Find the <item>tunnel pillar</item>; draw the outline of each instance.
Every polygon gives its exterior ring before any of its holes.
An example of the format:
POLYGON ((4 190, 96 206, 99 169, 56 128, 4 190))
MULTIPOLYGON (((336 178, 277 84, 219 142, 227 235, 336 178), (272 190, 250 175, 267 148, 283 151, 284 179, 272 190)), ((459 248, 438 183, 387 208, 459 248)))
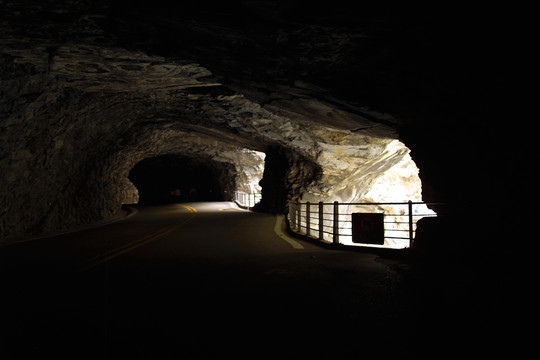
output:
POLYGON ((287 202, 297 198, 305 188, 317 180, 320 176, 320 166, 313 161, 300 154, 286 150, 280 147, 275 147, 270 149, 266 152, 265 165, 263 177, 259 183, 262 188, 262 199, 253 210, 275 214, 287 213, 287 202))
POLYGON ((255 206, 254 210, 258 211, 267 212, 275 214, 284 212, 286 207, 287 197, 287 191, 285 181, 286 174, 289 168, 289 163, 284 153, 281 149, 272 149, 266 152, 264 173, 262 178, 259 183, 262 188, 262 200, 255 206))

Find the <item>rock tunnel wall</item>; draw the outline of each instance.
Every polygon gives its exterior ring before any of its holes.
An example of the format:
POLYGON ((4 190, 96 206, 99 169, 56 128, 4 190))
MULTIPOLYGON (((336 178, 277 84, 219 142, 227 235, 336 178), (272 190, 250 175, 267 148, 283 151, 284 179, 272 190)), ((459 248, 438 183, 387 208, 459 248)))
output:
MULTIPOLYGON (((196 79, 199 74, 209 72, 194 65, 179 68, 174 90, 161 91, 143 86, 132 91, 95 91, 95 73, 85 73, 86 79, 81 89, 75 88, 72 82, 50 73, 51 67, 46 64, 52 60, 45 50, 32 52, 29 56, 4 54, 2 90, 2 154, 0 161, 2 171, 1 184, 2 194, 0 231, 5 239, 62 228, 81 222, 89 222, 113 216, 132 189, 127 177, 134 165, 145 158, 165 154, 176 153, 191 157, 209 157, 216 161, 233 164, 237 175, 231 174, 235 179, 239 190, 245 189, 248 173, 260 170, 260 158, 248 149, 263 150, 269 146, 297 141, 296 151, 311 157, 315 153, 314 142, 303 132, 295 133, 299 126, 271 114, 240 96, 216 96, 179 91, 201 84, 196 79)), ((121 53, 120 57, 136 57, 141 55, 121 53)), ((97 80, 109 82, 97 75, 97 80)), ((107 56, 113 56, 110 50, 107 56)))
MULTIPOLYGON (((130 170, 142 159, 167 154, 178 154, 232 164, 237 174, 232 174, 239 190, 245 190, 246 173, 260 171, 260 159, 249 149, 267 151, 267 167, 261 184, 266 195, 261 208, 273 212, 283 212, 286 201, 299 196, 309 188, 313 196, 334 196, 329 190, 336 187, 335 178, 351 177, 355 166, 384 150, 388 141, 365 135, 356 135, 315 124, 297 122, 271 113, 240 95, 214 95, 210 93, 190 92, 193 83, 202 86, 194 78, 207 71, 193 64, 188 65, 190 71, 178 70, 175 90, 164 91, 143 85, 131 91, 95 91, 96 76, 85 73, 86 80, 76 89, 73 83, 50 73, 51 67, 43 65, 51 60, 47 52, 33 52, 30 58, 4 56, 5 74, 12 74, 2 82, 4 114, 8 115, 2 124, 3 155, 0 161, 2 170, 2 219, 0 226, 4 239, 68 227, 73 224, 108 218, 118 211, 121 204, 131 200, 125 197, 133 193, 132 184, 127 180, 130 170)), ((142 57, 118 51, 116 57, 142 57)), ((111 49, 107 54, 110 58, 114 53, 111 49)), ((341 189, 348 186, 342 182, 341 189)))

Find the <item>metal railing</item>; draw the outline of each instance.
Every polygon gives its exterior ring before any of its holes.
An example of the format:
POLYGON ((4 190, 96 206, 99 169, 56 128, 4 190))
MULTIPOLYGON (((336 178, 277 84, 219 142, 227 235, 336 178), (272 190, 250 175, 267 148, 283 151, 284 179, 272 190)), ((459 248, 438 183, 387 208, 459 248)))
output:
POLYGON ((234 199, 236 203, 243 207, 250 208, 252 207, 260 201, 262 197, 262 195, 258 193, 248 193, 240 191, 235 191, 234 194, 234 199))
POLYGON ((337 244, 399 248, 411 247, 414 241, 417 221, 423 217, 433 217, 438 215, 433 211, 427 207, 435 205, 441 206, 445 204, 439 203, 409 202, 386 202, 376 203, 372 202, 354 203, 340 203, 336 201, 331 203, 290 202, 288 215, 290 225, 293 231, 327 242, 337 244), (352 219, 352 213, 383 213, 384 245, 375 245, 353 242, 352 219))

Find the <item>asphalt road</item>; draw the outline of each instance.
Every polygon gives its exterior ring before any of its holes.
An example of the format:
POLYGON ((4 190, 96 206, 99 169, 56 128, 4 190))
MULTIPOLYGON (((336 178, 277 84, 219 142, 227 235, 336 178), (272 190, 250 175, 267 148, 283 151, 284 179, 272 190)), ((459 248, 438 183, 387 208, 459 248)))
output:
POLYGON ((239 209, 230 203, 187 203, 156 207, 138 207, 136 215, 118 222, 84 231, 16 244, 0 248, 2 333, 0 339, 0 359, 59 358, 82 359, 220 359, 224 357, 258 359, 348 359, 374 355, 378 358, 415 358, 425 347, 426 326, 432 325, 420 308, 424 299, 418 298, 418 291, 398 270, 409 265, 368 252, 331 250, 306 241, 280 236, 276 228, 277 217, 239 209))

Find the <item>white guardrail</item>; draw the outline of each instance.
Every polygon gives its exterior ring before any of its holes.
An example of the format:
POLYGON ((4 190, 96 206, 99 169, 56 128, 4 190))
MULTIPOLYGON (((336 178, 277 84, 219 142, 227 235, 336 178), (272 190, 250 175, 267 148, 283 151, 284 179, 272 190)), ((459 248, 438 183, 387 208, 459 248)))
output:
POLYGON ((329 243, 338 244, 395 248, 404 248, 412 246, 415 234, 417 221, 423 217, 434 217, 438 215, 428 207, 436 208, 446 204, 441 203, 407 202, 392 202, 376 203, 372 202, 356 203, 340 203, 336 201, 331 203, 290 202, 288 215, 290 225, 293 231, 329 243))
POLYGON ((234 199, 237 204, 248 209, 251 208, 261 200, 262 196, 261 194, 257 193, 248 193, 240 191, 235 191, 234 194, 234 199))

